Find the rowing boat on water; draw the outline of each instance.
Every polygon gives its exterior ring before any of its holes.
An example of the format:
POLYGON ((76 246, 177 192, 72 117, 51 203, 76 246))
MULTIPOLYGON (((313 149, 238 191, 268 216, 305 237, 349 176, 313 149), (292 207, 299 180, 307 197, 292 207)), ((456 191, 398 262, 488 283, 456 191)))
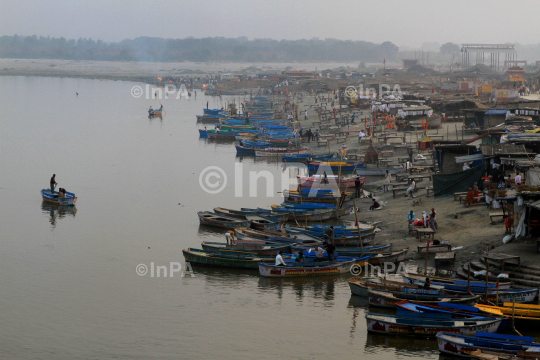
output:
POLYGON ((376 333, 400 335, 409 335, 435 337, 441 331, 452 333, 468 335, 473 335, 478 331, 482 331, 492 333, 498 329, 502 319, 484 318, 456 319, 452 319, 450 313, 444 318, 439 315, 419 313, 415 314, 411 313, 409 316, 366 313, 365 317, 368 331, 376 333))
POLYGON ((201 250, 199 249, 190 248, 182 250, 186 262, 194 264, 209 266, 235 268, 239 268, 258 269, 258 263, 262 261, 273 261, 273 258, 268 258, 260 257, 255 254, 232 252, 228 253, 224 252, 213 252, 201 250))
POLYGON ((50 203, 55 204, 66 206, 72 206, 76 204, 77 198, 74 193, 68 192, 66 192, 64 197, 60 197, 58 196, 58 192, 53 192, 52 193, 50 189, 42 189, 41 192, 42 197, 43 201, 50 203))
POLYGON ((508 303, 504 302, 502 306, 493 306, 480 304, 474 305, 483 313, 498 316, 512 316, 514 313, 514 320, 516 323, 531 324, 540 325, 540 305, 526 304, 518 304, 508 303))
POLYGON ((273 157, 285 155, 286 156, 292 156, 292 154, 300 154, 304 153, 308 150, 306 149, 301 149, 297 150, 285 148, 274 148, 256 149, 254 150, 255 156, 266 157, 273 157))
POLYGON ((470 336, 458 334, 453 334, 445 332, 441 332, 436 335, 440 352, 456 356, 469 357, 472 353, 478 349, 485 350, 495 350, 499 352, 510 354, 517 354, 518 351, 525 351, 538 352, 540 349, 540 344, 533 342, 535 338, 503 334, 494 334, 478 331, 474 336, 470 336))
MULTIPOLYGON (((436 277, 430 276, 431 283, 463 285, 467 285, 467 280, 461 280, 448 278, 436 277)), ((416 274, 404 273, 403 278, 404 282, 416 283, 417 284, 424 284, 426 276, 416 274)), ((509 289, 512 282, 498 282, 498 288, 501 289, 509 289)), ((474 281, 470 281, 469 286, 485 287, 485 282, 474 281)), ((497 283, 489 282, 488 284, 488 288, 497 288, 497 283)))
POLYGON ((401 282, 388 280, 378 277, 370 277, 368 278, 353 278, 348 280, 349 286, 352 294, 359 296, 365 297, 369 297, 369 289, 379 290, 383 290, 400 291, 404 288, 422 289, 422 287, 418 285, 412 284, 405 284, 401 282))
POLYGON ((389 262, 393 263, 400 262, 404 260, 405 260, 409 247, 404 249, 392 252, 384 253, 380 253, 374 256, 373 256, 369 259, 369 263, 375 265, 382 265, 385 263, 389 263, 389 262))
POLYGON ((221 215, 206 211, 201 211, 197 213, 199 218, 200 224, 205 225, 223 228, 229 229, 233 229, 243 227, 250 227, 250 222, 246 220, 242 220, 234 218, 221 215))
POLYGON ((395 308, 397 303, 404 300, 412 300, 428 304, 436 304, 439 302, 446 302, 457 303, 471 306, 477 303, 481 295, 463 297, 453 296, 448 296, 441 294, 439 290, 424 290, 419 293, 406 292, 402 291, 408 289, 404 288, 401 292, 389 291, 369 290, 368 294, 369 296, 369 304, 375 306, 395 308))
POLYGON ((244 251, 253 253, 259 256, 276 256, 280 250, 287 253, 291 251, 289 244, 249 244, 235 243, 227 245, 226 243, 213 242, 209 242, 203 241, 201 244, 202 249, 212 251, 225 250, 229 250, 244 251))
POLYGON ((259 263, 259 272, 261 276, 268 277, 296 277, 313 276, 336 275, 350 271, 351 266, 354 265, 357 260, 351 260, 340 262, 332 261, 334 262, 308 263, 300 264, 297 266, 278 266, 262 262, 259 263))

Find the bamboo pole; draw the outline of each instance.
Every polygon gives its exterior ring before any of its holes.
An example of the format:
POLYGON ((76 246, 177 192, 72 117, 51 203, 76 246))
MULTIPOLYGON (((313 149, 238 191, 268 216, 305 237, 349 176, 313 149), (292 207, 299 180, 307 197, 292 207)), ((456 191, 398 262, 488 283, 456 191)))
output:
POLYGON ((467 287, 467 293, 469 293, 470 289, 470 274, 471 270, 470 268, 471 266, 469 262, 468 267, 468 272, 467 287))
POLYGON ((486 268, 485 285, 485 304, 489 303, 488 302, 488 280, 489 268, 489 264, 486 260, 486 268))
POLYGON ((357 211, 356 202, 354 199, 353 203, 355 215, 357 229, 358 233, 358 236, 360 240, 361 249, 362 253, 362 257, 364 254, 363 241, 361 235, 358 220, 357 211))
POLYGON ((424 272, 427 277, 427 265, 428 261, 429 247, 430 242, 429 240, 429 236, 428 238, 427 246, 426 250, 425 265, 425 270, 424 272))

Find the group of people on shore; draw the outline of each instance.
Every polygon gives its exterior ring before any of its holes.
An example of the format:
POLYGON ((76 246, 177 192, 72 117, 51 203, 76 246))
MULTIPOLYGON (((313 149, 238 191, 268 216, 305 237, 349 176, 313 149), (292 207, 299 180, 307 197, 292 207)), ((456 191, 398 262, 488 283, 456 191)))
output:
POLYGON ((427 215, 425 211, 422 211, 422 218, 417 220, 415 214, 412 209, 407 215, 407 219, 409 231, 413 229, 414 226, 421 226, 424 228, 431 228, 436 234, 438 226, 436 219, 436 211, 432 207, 429 216, 427 215))

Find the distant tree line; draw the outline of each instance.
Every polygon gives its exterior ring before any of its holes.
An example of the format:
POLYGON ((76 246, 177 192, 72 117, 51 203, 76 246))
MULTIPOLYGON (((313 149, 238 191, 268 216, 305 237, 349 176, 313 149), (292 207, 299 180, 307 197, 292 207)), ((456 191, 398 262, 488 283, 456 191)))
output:
POLYGON ((195 39, 197 38, 173 39, 142 37, 114 43, 107 43, 89 38, 72 39, 31 36, 14 36, 0 36, 0 57, 7 58, 91 60, 165 62, 169 61, 228 61, 267 62, 318 61, 366 61, 370 62, 397 61, 398 47, 389 41, 379 44, 362 41, 346 41, 333 39, 287 40, 257 39, 249 40, 245 37, 235 38, 227 38, 219 37, 195 39))

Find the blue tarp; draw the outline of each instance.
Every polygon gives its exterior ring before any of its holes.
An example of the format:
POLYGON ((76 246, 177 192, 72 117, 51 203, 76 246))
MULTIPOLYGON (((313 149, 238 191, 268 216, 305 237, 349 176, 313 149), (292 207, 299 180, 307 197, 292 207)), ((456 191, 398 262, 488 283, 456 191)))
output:
POLYGON ((487 110, 489 111, 485 112, 485 115, 503 115, 507 113, 507 110, 487 110))

